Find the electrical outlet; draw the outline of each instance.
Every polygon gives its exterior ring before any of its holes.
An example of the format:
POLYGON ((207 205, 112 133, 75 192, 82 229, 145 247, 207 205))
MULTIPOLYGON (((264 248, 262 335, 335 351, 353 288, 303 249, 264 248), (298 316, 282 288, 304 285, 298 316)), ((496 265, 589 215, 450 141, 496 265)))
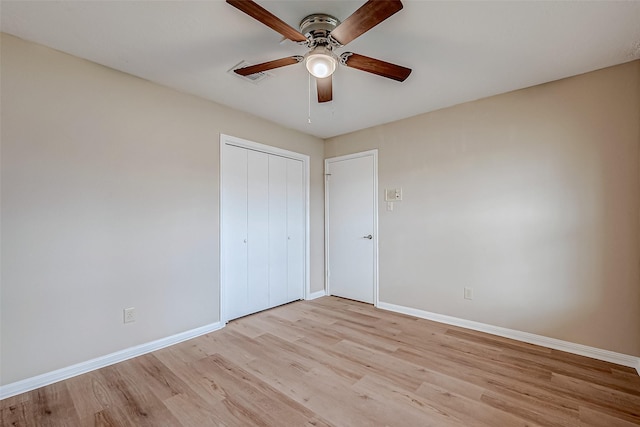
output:
POLYGON ((467 287, 465 287, 464 290, 464 298, 470 300, 474 299, 473 298, 473 288, 467 287))
POLYGON ((135 322, 136 320, 136 315, 134 306, 129 308, 127 308, 123 309, 123 317, 124 323, 128 323, 135 322))

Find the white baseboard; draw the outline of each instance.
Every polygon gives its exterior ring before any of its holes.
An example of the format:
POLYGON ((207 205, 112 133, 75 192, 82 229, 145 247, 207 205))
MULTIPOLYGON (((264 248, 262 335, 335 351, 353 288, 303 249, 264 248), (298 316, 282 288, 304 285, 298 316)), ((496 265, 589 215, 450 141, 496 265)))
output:
POLYGON ((221 322, 217 322, 157 340, 122 350, 70 366, 12 383, 0 387, 0 400, 26 392, 60 381, 145 354, 221 329, 225 325, 221 322))
POLYGON ((325 290, 320 290, 322 291, 317 291, 309 294, 305 299, 307 300, 311 300, 316 299, 327 295, 325 290))
POLYGON ((550 348, 588 357, 617 364, 635 368, 640 375, 640 357, 623 354, 601 349, 534 334, 510 329, 458 318, 425 311, 418 309, 382 302, 379 302, 377 308, 400 313, 469 329, 483 332, 532 344, 550 348))

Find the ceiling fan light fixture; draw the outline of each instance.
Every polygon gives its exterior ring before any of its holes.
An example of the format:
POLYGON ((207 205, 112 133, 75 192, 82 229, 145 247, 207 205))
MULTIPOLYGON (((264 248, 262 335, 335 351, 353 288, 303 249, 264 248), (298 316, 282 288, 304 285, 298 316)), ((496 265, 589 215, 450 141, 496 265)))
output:
POLYGON ((310 74, 317 78, 325 78, 331 76, 335 70, 337 65, 337 61, 331 51, 325 47, 318 47, 310 52, 306 57, 305 62, 306 67, 310 74))
POLYGON ((319 104, 332 101, 333 81, 332 76, 338 64, 401 82, 409 76, 411 69, 380 60, 349 52, 342 53, 339 57, 333 50, 341 48, 389 18, 403 8, 402 0, 368 0, 354 12, 343 22, 332 16, 321 13, 315 13, 307 16, 299 24, 300 32, 259 5, 253 0, 226 0, 227 3, 259 22, 281 34, 284 38, 310 49, 304 56, 296 55, 240 68, 233 68, 235 75, 249 76, 269 70, 291 65, 304 61, 309 74, 315 77, 319 104))

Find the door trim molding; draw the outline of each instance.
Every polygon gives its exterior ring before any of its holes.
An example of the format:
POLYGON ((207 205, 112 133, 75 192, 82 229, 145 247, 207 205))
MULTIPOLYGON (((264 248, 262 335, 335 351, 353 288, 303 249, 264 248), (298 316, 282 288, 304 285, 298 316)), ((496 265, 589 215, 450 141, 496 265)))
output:
POLYGON ((327 182, 328 178, 327 172, 329 163, 364 157, 373 156, 374 181, 373 184, 374 188, 373 201, 374 207, 373 212, 374 236, 374 273, 373 277, 374 283, 374 306, 377 307, 379 303, 379 288, 378 284, 379 278, 379 270, 378 239, 379 235, 378 230, 378 148, 366 151, 340 156, 325 159, 324 166, 325 190, 324 192, 325 218, 325 289, 326 295, 331 295, 329 278, 330 274, 329 255, 329 194, 327 182))
POLYGON ((223 228, 224 212, 223 206, 224 182, 224 169, 225 165, 224 158, 225 147, 230 146, 234 146, 265 153, 302 161, 303 166, 304 211, 304 252, 304 281, 303 298, 306 299, 312 295, 310 289, 310 156, 303 154, 279 148, 232 136, 220 133, 219 194, 219 240, 220 286, 219 299, 220 321, 222 324, 226 324, 228 320, 226 315, 225 294, 224 248, 225 236, 223 228))

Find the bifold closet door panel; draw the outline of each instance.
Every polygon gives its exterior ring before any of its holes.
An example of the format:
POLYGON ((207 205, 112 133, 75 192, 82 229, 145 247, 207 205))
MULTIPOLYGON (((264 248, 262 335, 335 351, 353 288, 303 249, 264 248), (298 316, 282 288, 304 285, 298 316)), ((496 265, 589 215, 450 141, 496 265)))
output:
POLYGON ((248 240, 248 306, 249 310, 246 314, 270 308, 269 291, 270 259, 270 237, 269 233, 270 223, 269 217, 270 197, 270 187, 269 183, 270 177, 270 155, 248 149, 248 208, 247 212, 248 240))
POLYGON ((305 208, 304 185, 303 162, 298 160, 291 159, 287 159, 287 246, 287 283, 288 301, 292 301, 304 298, 303 294, 305 275, 304 266, 305 262, 304 258, 305 248, 305 208))
POLYGON ((303 298, 305 278, 305 239, 306 221, 304 175, 303 162, 275 154, 229 145, 224 146, 222 204, 224 288, 225 320, 231 320, 272 307, 303 298))
POLYGON ((247 250, 247 150, 229 145, 225 150, 225 173, 223 177, 224 187, 223 197, 224 219, 224 259, 226 306, 228 311, 227 316, 231 319, 243 316, 248 312, 248 299, 247 276, 248 267, 247 250))
POLYGON ((268 181, 269 193, 269 234, 268 238, 269 244, 269 290, 270 296, 269 300, 271 307, 289 302, 287 281, 288 277, 287 268, 287 158, 271 155, 269 159, 269 177, 268 181))

